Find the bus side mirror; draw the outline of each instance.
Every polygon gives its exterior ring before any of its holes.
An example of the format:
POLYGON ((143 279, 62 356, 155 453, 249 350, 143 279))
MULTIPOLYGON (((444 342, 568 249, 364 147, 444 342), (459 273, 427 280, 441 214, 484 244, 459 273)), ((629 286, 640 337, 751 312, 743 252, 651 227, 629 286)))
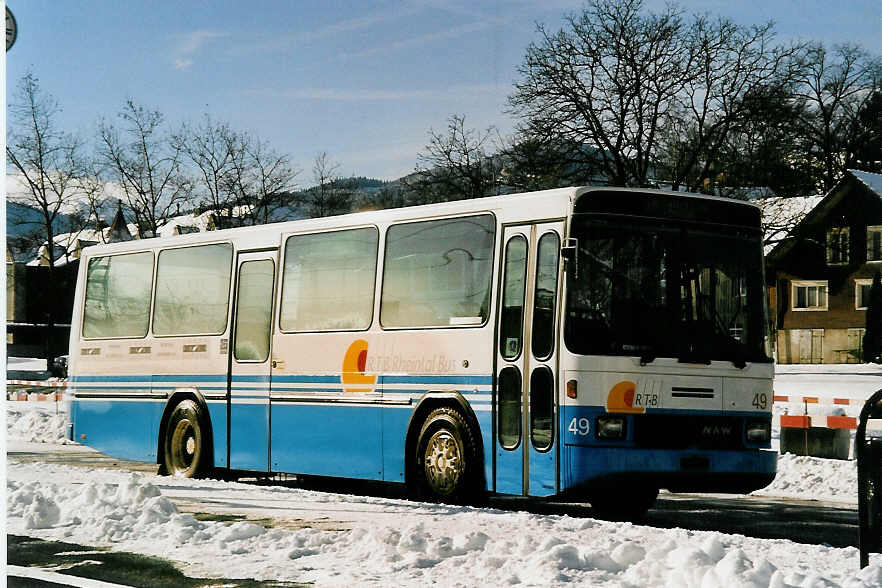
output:
POLYGON ((571 261, 575 259, 578 248, 578 240, 574 238, 568 238, 561 247, 560 252, 561 257, 567 261, 571 261))

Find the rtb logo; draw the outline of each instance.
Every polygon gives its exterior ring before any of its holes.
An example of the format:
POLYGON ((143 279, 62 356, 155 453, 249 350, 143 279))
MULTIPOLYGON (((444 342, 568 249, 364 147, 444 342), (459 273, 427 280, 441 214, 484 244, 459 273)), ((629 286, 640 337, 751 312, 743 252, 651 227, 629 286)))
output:
POLYGON ((377 378, 377 374, 369 375, 364 373, 366 368, 368 348, 368 342, 362 339, 358 339, 349 346, 344 356, 341 376, 344 392, 349 393, 368 393, 373 391, 376 384, 377 378))
POLYGON ((657 408, 659 405, 659 395, 656 393, 637 393, 637 384, 631 381, 624 380, 618 383, 612 387, 608 394, 606 404, 607 412, 623 413, 630 414, 640 414, 645 413, 647 408, 657 408))

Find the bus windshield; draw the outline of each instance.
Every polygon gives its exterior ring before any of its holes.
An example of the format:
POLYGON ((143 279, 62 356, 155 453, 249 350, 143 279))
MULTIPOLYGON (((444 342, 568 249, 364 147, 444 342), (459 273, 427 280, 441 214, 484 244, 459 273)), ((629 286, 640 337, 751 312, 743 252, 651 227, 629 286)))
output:
POLYGON ((670 221, 575 214, 570 235, 578 240, 578 254, 567 266, 567 297, 565 343, 571 352, 587 355, 614 355, 639 356, 645 364, 659 357, 669 357, 692 363, 708 363, 713 360, 729 361, 742 368, 748 362, 770 362, 768 344, 760 236, 748 230, 670 221))

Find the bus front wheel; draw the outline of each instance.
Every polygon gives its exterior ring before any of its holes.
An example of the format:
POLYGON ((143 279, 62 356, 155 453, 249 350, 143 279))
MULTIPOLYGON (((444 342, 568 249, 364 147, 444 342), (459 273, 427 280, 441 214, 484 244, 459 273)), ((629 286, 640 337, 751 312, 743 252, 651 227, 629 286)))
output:
POLYGON ((414 474, 416 495, 421 498, 457 503, 467 501, 474 497, 478 455, 477 449, 472 432, 462 415, 456 410, 449 408, 440 408, 430 412, 421 429, 416 449, 414 474))
POLYGON ((162 472, 173 476, 191 478, 203 476, 205 472, 206 437, 203 411, 199 404, 190 399, 186 399, 177 404, 169 416, 165 431, 165 438, 163 444, 163 455, 162 472))

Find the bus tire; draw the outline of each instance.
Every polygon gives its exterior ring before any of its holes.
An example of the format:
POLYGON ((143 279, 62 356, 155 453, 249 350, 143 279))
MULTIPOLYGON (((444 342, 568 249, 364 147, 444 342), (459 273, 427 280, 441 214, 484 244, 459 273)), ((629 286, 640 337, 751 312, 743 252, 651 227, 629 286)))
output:
POLYGON ((417 498, 442 502, 459 503, 470 501, 476 496, 476 484, 480 465, 478 450, 473 434, 464 417, 457 410, 447 407, 434 409, 427 417, 421 428, 416 446, 416 453, 414 457, 414 493, 417 498))
POLYGON ((599 518, 612 521, 621 521, 638 522, 644 520, 648 511, 655 503, 659 489, 650 487, 639 487, 635 488, 597 491, 589 495, 589 501, 595 515, 599 518))
POLYGON ((207 468, 208 436, 204 412, 201 406, 196 402, 190 399, 185 399, 178 403, 170 413, 165 428, 165 437, 163 441, 163 457, 160 469, 160 473, 177 477, 194 478, 205 476, 207 468))

